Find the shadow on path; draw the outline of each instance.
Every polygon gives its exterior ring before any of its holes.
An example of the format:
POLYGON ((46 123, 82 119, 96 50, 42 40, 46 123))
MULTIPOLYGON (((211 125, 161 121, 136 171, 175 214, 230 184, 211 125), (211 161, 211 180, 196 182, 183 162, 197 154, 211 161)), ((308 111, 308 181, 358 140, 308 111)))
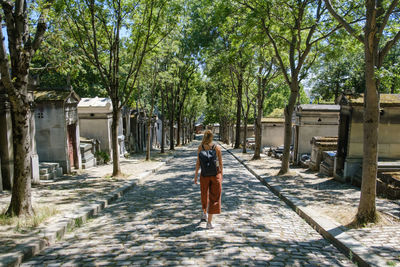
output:
POLYGON ((205 265, 214 266, 251 266, 273 264, 292 266, 311 265, 348 266, 352 264, 340 252, 324 239, 248 172, 231 155, 224 154, 224 174, 222 204, 222 214, 215 217, 216 229, 206 230, 204 222, 200 223, 201 208, 199 186, 193 184, 194 170, 196 152, 193 147, 189 149, 182 149, 174 161, 151 177, 143 181, 117 202, 107 208, 95 219, 70 235, 65 242, 61 242, 27 263, 33 265, 68 262, 85 266, 100 264, 111 265, 123 263, 130 265, 152 266, 156 265, 169 266, 205 265))

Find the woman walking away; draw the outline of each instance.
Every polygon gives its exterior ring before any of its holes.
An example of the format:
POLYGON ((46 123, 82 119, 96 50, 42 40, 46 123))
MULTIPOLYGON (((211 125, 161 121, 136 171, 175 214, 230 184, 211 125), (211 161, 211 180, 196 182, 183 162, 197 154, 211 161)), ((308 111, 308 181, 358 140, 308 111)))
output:
POLYGON ((212 222, 213 214, 220 214, 221 208, 221 198, 222 186, 223 172, 222 155, 220 146, 213 144, 213 133, 209 130, 205 131, 201 145, 199 145, 197 153, 197 159, 195 172, 194 183, 197 184, 199 167, 201 167, 200 181, 202 212, 201 221, 207 221, 207 228, 212 229, 213 227, 212 222), (208 217, 207 214, 207 209, 208 211, 208 217))

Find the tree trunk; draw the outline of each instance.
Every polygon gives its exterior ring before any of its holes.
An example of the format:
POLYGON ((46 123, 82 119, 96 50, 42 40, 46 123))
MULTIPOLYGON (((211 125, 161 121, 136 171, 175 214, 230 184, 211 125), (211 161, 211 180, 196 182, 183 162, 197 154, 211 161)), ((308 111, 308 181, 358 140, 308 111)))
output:
POLYGON ((247 124, 248 116, 249 109, 248 107, 245 115, 244 118, 244 129, 243 140, 243 144, 242 153, 247 153, 246 140, 247 142, 247 134, 248 122, 247 124))
POLYGON ((6 213, 11 216, 29 215, 33 214, 31 199, 31 152, 30 141, 29 124, 31 113, 31 109, 28 101, 26 97, 21 95, 25 99, 11 99, 12 116, 13 124, 14 158, 14 175, 11 200, 10 205, 6 213))
POLYGON ((238 88, 237 103, 236 122, 236 130, 235 143, 234 148, 239 148, 240 146, 240 138, 241 118, 242 100, 242 92, 243 82, 241 78, 239 78, 238 81, 238 88))
POLYGON ((220 125, 220 129, 221 141, 226 144, 229 144, 229 132, 227 119, 226 119, 224 115, 221 119, 220 125))
POLYGON ((182 145, 186 145, 186 124, 184 119, 183 123, 182 134, 182 145))
POLYGON ((111 128, 112 136, 112 151, 113 165, 113 169, 112 176, 118 176, 121 174, 119 158, 118 134, 118 128, 119 122, 120 110, 118 107, 118 101, 114 101, 113 102, 113 106, 112 119, 113 117, 112 124, 112 130, 111 128))
POLYGON ((182 125, 181 112, 180 110, 178 115, 177 122, 177 141, 176 146, 180 146, 181 144, 181 135, 182 125))
MULTIPOLYGON (((379 101, 378 83, 375 77, 375 69, 378 52, 378 42, 376 34, 376 23, 375 19, 368 19, 368 18, 375 17, 371 14, 368 15, 368 10, 367 8, 367 21, 366 25, 364 50, 365 54, 365 68, 366 90, 364 97, 363 145, 362 179, 360 200, 356 217, 356 218, 359 223, 371 222, 376 221, 377 217, 376 210, 376 182, 377 172, 378 150, 378 137, 379 115, 380 102, 379 101)), ((372 8, 369 12, 374 12, 372 8)))
POLYGON ((174 128, 174 112, 175 108, 174 101, 173 87, 172 85, 170 89, 171 91, 171 103, 168 108, 169 109, 169 113, 170 121, 169 120, 170 128, 170 150, 174 150, 174 145, 175 147, 174 141, 175 143, 174 128))
POLYGON ((337 104, 338 103, 336 103, 339 96, 339 91, 340 87, 339 82, 336 82, 335 94, 335 98, 334 102, 337 104))
POLYGON ((146 153, 146 161, 148 161, 150 160, 151 144, 151 119, 152 115, 151 113, 147 121, 147 128, 148 134, 147 138, 146 153))
POLYGON ((261 81, 259 81, 259 86, 257 94, 257 114, 255 122, 255 150, 252 160, 257 160, 261 158, 260 154, 261 150, 262 133, 261 122, 263 110, 263 105, 262 92, 263 88, 261 88, 261 81))
POLYGON ((169 113, 170 118, 169 123, 170 139, 170 150, 174 150, 174 145, 175 147, 174 141, 175 143, 174 132, 174 120, 173 111, 171 107, 169 111, 170 115, 169 113))
POLYGON ((173 116, 170 115, 170 123, 169 121, 170 127, 170 150, 174 150, 174 123, 173 116))
POLYGON ((27 89, 31 59, 40 46, 47 28, 45 18, 50 4, 40 11, 44 13, 35 12, 35 17, 37 18, 36 33, 29 32, 34 26, 28 21, 32 14, 29 8, 26 7, 27 1, 2 1, 2 8, 1 19, 5 22, 0 33, 0 65, 1 83, 4 87, 11 103, 14 162, 14 173, 11 202, 6 214, 19 216, 24 215, 33 215, 31 199, 31 140, 30 135, 31 103, 30 97, 27 89), (6 49, 4 39, 3 32, 7 32, 8 49, 6 49))
POLYGON ((164 89, 162 89, 161 95, 162 93, 161 100, 161 111, 162 115, 161 119, 162 123, 161 138, 161 153, 165 153, 165 118, 165 96, 164 89))
POLYGON ((298 84, 296 80, 294 83, 292 79, 291 90, 291 92, 289 97, 289 101, 285 108, 284 112, 285 116, 284 140, 284 148, 282 158, 282 162, 280 172, 279 170, 279 175, 285 174, 289 171, 290 149, 291 142, 292 136, 292 119, 294 108, 299 90, 298 84))
POLYGON ((194 137, 194 120, 191 120, 190 125, 190 142, 192 142, 194 137))

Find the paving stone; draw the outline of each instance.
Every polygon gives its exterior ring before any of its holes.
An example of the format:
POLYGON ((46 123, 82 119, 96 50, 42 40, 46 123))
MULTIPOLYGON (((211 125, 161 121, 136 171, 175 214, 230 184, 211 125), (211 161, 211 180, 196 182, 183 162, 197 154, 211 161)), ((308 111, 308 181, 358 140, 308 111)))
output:
MULTIPOLYGON (((252 153, 243 154, 240 150, 234 149, 229 149, 250 168, 268 182, 269 185, 279 187, 282 195, 289 197, 295 202, 301 201, 301 207, 307 206, 327 217, 334 222, 337 220, 337 214, 342 211, 351 212, 356 211, 360 196, 360 188, 351 185, 346 183, 340 183, 329 177, 321 176, 306 169, 298 168, 290 169, 296 175, 285 177, 276 176, 276 170, 280 168, 281 161, 262 155, 262 159, 258 161, 250 161, 252 153)), ((374 228, 346 229, 346 235, 358 242, 366 249, 366 258, 372 253, 382 256, 384 251, 389 248, 390 253, 385 255, 383 260, 387 260, 397 256, 400 245, 400 200, 390 200, 377 197, 376 202, 377 210, 390 214, 399 220, 393 220, 392 225, 380 226, 374 228)), ((323 249, 319 244, 310 244, 313 246, 323 249)), ((400 259, 396 263, 400 266, 400 259)))
POLYGON ((214 218, 216 229, 209 230, 205 229, 205 223, 199 223, 199 215, 201 210, 199 186, 193 184, 193 170, 195 162, 195 145, 177 152, 177 158, 157 173, 147 178, 130 190, 120 201, 111 204, 88 223, 68 234, 56 245, 60 247, 60 252, 49 249, 43 252, 41 260, 44 264, 51 259, 60 260, 60 264, 68 261, 70 256, 76 255, 78 249, 82 258, 74 258, 79 263, 88 265, 149 266, 268 266, 286 266, 291 258, 293 264, 310 262, 321 265, 327 262, 333 266, 352 266, 351 262, 322 237, 256 179, 229 154, 224 153, 224 175, 222 201, 222 213, 214 218))

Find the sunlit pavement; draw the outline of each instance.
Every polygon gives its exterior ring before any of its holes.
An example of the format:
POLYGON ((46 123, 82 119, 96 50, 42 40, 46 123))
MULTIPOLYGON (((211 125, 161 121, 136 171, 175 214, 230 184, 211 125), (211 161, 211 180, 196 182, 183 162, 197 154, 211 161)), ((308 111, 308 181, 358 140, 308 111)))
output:
POLYGON ((123 197, 109 207, 88 223, 66 235, 65 238, 24 264, 42 266, 136 266, 252 266, 351 266, 352 262, 341 253, 307 224, 294 212, 274 195, 229 154, 224 152, 224 173, 222 203, 222 213, 215 217, 215 229, 207 230, 204 222, 200 223, 201 208, 199 186, 193 184, 196 143, 187 148, 182 149, 171 163, 152 176, 144 180, 123 197))

